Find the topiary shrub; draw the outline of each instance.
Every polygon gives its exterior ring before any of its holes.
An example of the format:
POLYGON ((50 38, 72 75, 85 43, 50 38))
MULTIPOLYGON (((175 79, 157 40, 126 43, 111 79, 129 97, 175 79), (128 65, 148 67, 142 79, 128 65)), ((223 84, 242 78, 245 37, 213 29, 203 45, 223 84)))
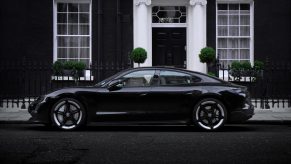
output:
POLYGON ((251 63, 248 61, 243 62, 241 64, 241 68, 244 70, 248 70, 252 69, 251 63))
POLYGON ((241 79, 242 73, 242 64, 238 61, 233 61, 231 64, 231 66, 229 71, 230 75, 231 75, 233 76, 235 81, 239 81, 241 79))
POLYGON ((245 61, 241 63, 241 67, 242 71, 241 70, 242 76, 252 76, 252 67, 250 62, 249 61, 245 61))
POLYGON ((82 62, 74 61, 67 61, 63 63, 64 72, 63 70, 64 75, 68 76, 72 76, 76 78, 77 78, 84 75, 84 71, 86 67, 86 64, 82 62))
POLYGON ((138 63, 138 67, 140 67, 140 63, 144 63, 147 58, 147 51, 143 48, 139 47, 134 49, 133 50, 130 55, 130 59, 136 63, 138 63))
POLYGON ((263 78, 264 63, 261 61, 258 60, 254 61, 253 71, 253 75, 256 77, 263 78))
POLYGON ((234 70, 240 70, 242 67, 240 62, 239 61, 235 61, 231 63, 231 69, 234 70))
POLYGON ((215 50, 211 47, 204 47, 206 48, 202 48, 199 55, 200 61, 200 62, 209 64, 210 63, 215 61, 215 50))
POLYGON ((75 69, 76 61, 67 61, 65 62, 64 63, 64 69, 68 70, 72 70, 75 69))
POLYGON ((213 69, 213 65, 215 61, 215 50, 211 47, 204 47, 206 48, 202 48, 199 55, 200 61, 200 62, 208 64, 207 65, 207 72, 210 71, 216 71, 214 70, 213 69))
POLYGON ((263 70, 264 68, 264 63, 262 61, 256 60, 255 62, 254 60, 254 64, 253 69, 256 70, 263 70))
POLYGON ((82 62, 78 62, 75 64, 75 68, 77 71, 81 71, 85 70, 86 66, 86 64, 82 62))
POLYGON ((52 68, 53 68, 54 75, 61 75, 64 68, 63 62, 59 61, 55 61, 53 64, 52 68))

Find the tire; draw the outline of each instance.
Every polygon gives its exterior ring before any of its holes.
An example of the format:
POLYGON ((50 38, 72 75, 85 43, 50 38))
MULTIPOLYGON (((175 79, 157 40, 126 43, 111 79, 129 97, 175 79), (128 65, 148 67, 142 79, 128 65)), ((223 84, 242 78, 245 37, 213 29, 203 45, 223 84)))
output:
POLYGON ((216 99, 212 98, 205 98, 207 99, 203 99, 196 104, 193 111, 193 121, 195 125, 204 130, 209 131, 213 131, 219 129, 223 127, 227 119, 227 111, 223 103, 220 101, 216 99))
POLYGON ((51 118, 53 126, 55 126, 60 129, 63 130, 74 130, 79 128, 84 125, 85 125, 86 113, 84 106, 78 101, 75 99, 69 98, 65 98, 60 100, 56 103, 54 105, 52 108, 51 113, 51 118))

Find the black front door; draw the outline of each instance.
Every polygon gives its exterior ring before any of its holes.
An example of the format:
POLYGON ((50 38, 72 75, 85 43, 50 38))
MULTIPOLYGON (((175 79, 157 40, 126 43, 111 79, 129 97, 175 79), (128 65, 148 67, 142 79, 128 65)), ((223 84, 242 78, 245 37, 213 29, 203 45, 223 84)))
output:
POLYGON ((186 49, 185 51, 186 43, 186 28, 153 28, 152 32, 153 38, 152 36, 153 42, 152 40, 153 46, 152 44, 153 54, 153 66, 172 66, 176 67, 185 68, 186 66, 186 49))

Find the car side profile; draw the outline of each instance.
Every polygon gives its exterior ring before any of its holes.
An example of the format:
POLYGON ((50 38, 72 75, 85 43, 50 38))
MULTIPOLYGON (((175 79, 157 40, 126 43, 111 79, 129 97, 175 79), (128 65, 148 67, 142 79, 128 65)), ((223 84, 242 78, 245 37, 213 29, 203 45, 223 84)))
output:
POLYGON ((90 122, 100 122, 140 124, 177 124, 194 125, 205 130, 210 131, 219 129, 223 127, 225 123, 243 122, 252 117, 254 113, 254 108, 250 100, 250 96, 246 87, 233 84, 214 77, 209 76, 202 73, 177 68, 159 67, 142 67, 125 70, 114 75, 104 80, 93 86, 81 87, 64 88, 39 97, 29 106, 29 112, 32 116, 32 120, 46 124, 55 126, 63 130, 73 130, 85 125, 90 122))

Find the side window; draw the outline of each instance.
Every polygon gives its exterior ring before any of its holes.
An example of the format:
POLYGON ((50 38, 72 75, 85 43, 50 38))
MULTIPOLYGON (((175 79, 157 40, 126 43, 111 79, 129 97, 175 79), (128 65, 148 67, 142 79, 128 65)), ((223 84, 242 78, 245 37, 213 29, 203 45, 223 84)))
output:
POLYGON ((160 84, 161 86, 176 85, 187 85, 199 82, 202 80, 198 77, 183 73, 179 72, 171 71, 161 71, 160 74, 160 84))
POLYGON ((126 87, 143 87, 150 86, 152 80, 155 72, 155 70, 146 70, 142 71, 138 71, 130 73, 122 77, 123 81, 123 86, 126 87))

